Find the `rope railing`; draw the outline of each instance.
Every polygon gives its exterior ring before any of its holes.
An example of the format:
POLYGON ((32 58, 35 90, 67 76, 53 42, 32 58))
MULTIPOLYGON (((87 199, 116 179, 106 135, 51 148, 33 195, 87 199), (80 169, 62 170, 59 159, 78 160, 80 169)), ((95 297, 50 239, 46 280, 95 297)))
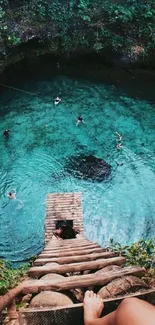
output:
POLYGON ((18 295, 22 293, 22 289, 23 289, 22 285, 18 285, 18 286, 10 290, 5 294, 1 297, 0 298, 0 312, 1 312, 6 308, 12 307, 12 304, 14 300, 18 295))

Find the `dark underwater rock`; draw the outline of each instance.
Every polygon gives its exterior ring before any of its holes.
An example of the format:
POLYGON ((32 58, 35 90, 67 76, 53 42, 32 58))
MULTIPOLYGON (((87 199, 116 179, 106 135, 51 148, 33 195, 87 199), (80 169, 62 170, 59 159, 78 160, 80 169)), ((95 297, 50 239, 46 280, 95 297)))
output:
POLYGON ((73 175, 74 177, 86 180, 98 181, 102 181, 106 179, 111 173, 111 167, 107 162, 100 158, 98 158, 92 155, 79 155, 77 156, 72 156, 68 161, 65 166, 65 171, 73 175))

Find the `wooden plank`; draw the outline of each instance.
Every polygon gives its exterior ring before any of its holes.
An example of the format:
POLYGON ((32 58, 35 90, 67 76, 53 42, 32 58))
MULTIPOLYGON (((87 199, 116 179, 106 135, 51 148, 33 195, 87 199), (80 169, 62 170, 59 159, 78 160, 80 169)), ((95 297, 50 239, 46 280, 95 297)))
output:
POLYGON ((46 201, 48 205, 53 204, 54 207, 56 203, 56 206, 60 206, 62 202, 63 203, 64 203, 65 206, 69 206, 70 204, 74 204, 75 206, 80 207, 81 205, 81 199, 79 198, 72 198, 61 197, 56 198, 52 200, 48 200, 46 201))
POLYGON ((55 228, 56 221, 61 220, 73 220, 73 222, 74 226, 78 227, 81 233, 83 233, 84 229, 83 224, 83 219, 81 203, 81 193, 56 193, 54 194, 49 194, 48 193, 46 202, 47 202, 46 212, 45 233, 45 242, 47 243, 52 237, 53 231, 55 228))
POLYGON ((56 195, 51 194, 50 198, 48 195, 46 201, 48 202, 54 202, 58 201, 58 204, 61 200, 63 201, 65 200, 67 202, 71 201, 75 201, 80 202, 81 200, 81 196, 80 192, 78 195, 76 192, 71 192, 73 193, 68 193, 68 195, 65 195, 65 193, 62 193, 62 195, 59 195, 59 193, 54 194, 56 195))
MULTIPOLYGON (((90 245, 92 246, 95 245, 100 245, 97 243, 88 241, 88 240, 83 241, 82 239, 82 241, 78 240, 73 242, 71 239, 70 242, 67 242, 67 240, 64 240, 60 238, 59 240, 59 237, 57 241, 55 240, 56 236, 53 237, 55 237, 53 242, 52 239, 50 240, 49 245, 52 245, 54 247, 55 245, 55 248, 58 248, 62 246, 65 247, 69 246, 72 247, 80 246, 82 247, 90 245)), ((46 250, 46 247, 45 248, 46 250)))
MULTIPOLYGON (((64 239, 60 240, 58 238, 57 243, 55 240, 55 244, 58 245, 61 243, 59 242, 63 242, 65 244, 76 243, 80 243, 82 242, 87 243, 94 244, 94 242, 86 238, 82 235, 81 236, 77 235, 80 237, 70 239, 66 239, 62 240, 64 239)), ((51 242, 52 243, 53 243, 52 239, 51 242)), ((55 239, 55 236, 54 237, 55 239)))
MULTIPOLYGON (((84 246, 80 246, 78 245, 73 247, 73 246, 64 247, 65 251, 68 250, 72 250, 70 249, 76 250, 74 249, 84 250, 90 248, 97 248, 101 247, 100 245, 96 244, 91 244, 84 246)), ((49 252, 49 251, 51 252, 62 251, 63 247, 64 246, 59 246, 61 247, 53 248, 55 247, 48 248, 46 249, 45 247, 44 252, 49 252)))
POLYGON ((125 267, 120 270, 116 271, 107 272, 103 273, 77 276, 71 276, 61 280, 57 279, 51 280, 36 280, 24 281, 22 284, 24 293, 35 293, 44 290, 54 290, 56 291, 74 289, 72 288, 77 288, 93 286, 100 286, 105 285, 116 278, 121 277, 127 275, 134 275, 141 276, 145 273, 145 269, 140 267, 125 267))
POLYGON ((79 199, 81 196, 81 192, 66 192, 68 193, 63 192, 61 193, 48 193, 47 196, 47 200, 54 200, 52 199, 57 200, 59 198, 65 199, 64 198, 64 197, 68 199, 68 198, 71 199, 69 198, 75 199, 79 199))
POLYGON ((56 224, 56 221, 61 220, 73 220, 73 224, 77 224, 75 223, 79 221, 83 222, 81 220, 81 212, 79 215, 78 213, 74 214, 67 214, 66 216, 66 213, 61 213, 61 214, 56 212, 55 214, 52 214, 46 217, 46 221, 47 219, 48 221, 53 219, 53 218, 57 217, 57 220, 54 222, 53 220, 53 225, 56 224))
POLYGON ((46 210, 49 211, 49 208, 53 207, 53 211, 52 209, 51 212, 60 211, 66 210, 67 211, 72 211, 74 213, 76 210, 77 208, 77 211, 81 211, 82 213, 81 202, 78 203, 78 205, 75 201, 71 201, 66 204, 65 205, 65 200, 62 200, 61 203, 59 199, 59 203, 55 201, 53 203, 51 202, 52 203, 47 202, 47 206, 46 210), (63 210, 62 208, 63 206, 63 210))
POLYGON ((62 203, 64 206, 65 207, 71 207, 71 206, 73 203, 75 207, 80 208, 81 208, 81 202, 80 198, 79 200, 70 199, 62 198, 63 199, 58 198, 57 200, 50 201, 46 201, 47 205, 47 207, 49 206, 53 206, 54 209, 56 209, 56 207, 60 207, 62 203))
MULTIPOLYGON (((64 248, 64 249, 69 247, 73 247, 73 248, 77 247, 78 246, 79 248, 80 246, 80 242, 77 243, 77 246, 74 244, 76 243, 71 244, 69 243, 65 243, 65 240, 60 240, 56 238, 57 239, 51 240, 50 240, 48 244, 47 244, 45 249, 53 248, 55 249, 60 248, 64 248), (57 241, 59 241, 59 244, 57 244, 57 241)), ((89 241, 88 243, 84 242, 81 242, 81 245, 85 245, 87 246, 89 245, 89 241)))
POLYGON ((39 258, 46 258, 63 257, 68 256, 83 255, 87 254, 100 253, 105 252, 106 249, 102 248, 96 248, 94 249, 88 249, 83 251, 82 249, 82 251, 78 250, 72 251, 73 250, 66 252, 66 251, 50 254, 52 253, 43 253, 43 252, 36 257, 39 258))
POLYGON ((68 244, 70 243, 65 244, 65 242, 61 241, 60 240, 60 244, 55 244, 54 241, 52 245, 52 243, 49 244, 50 241, 49 241, 45 248, 45 250, 48 250, 52 248, 52 249, 56 249, 63 248, 65 250, 67 248, 77 248, 78 250, 78 247, 82 247, 85 248, 85 246, 89 246, 91 244, 87 243, 82 242, 81 244, 81 246, 78 242, 76 246, 76 244, 68 244))
MULTIPOLYGON (((53 246, 51 242, 50 244, 50 240, 49 242, 46 246, 45 249, 48 249, 46 250, 53 248, 51 249, 55 249, 64 248, 64 249, 72 247, 70 248, 75 248, 77 247, 77 250, 79 246, 80 248, 80 245, 78 243, 77 246, 75 245, 72 244, 72 245, 68 243, 69 244, 65 244, 62 239, 62 242, 60 239, 60 244, 55 244, 54 240, 53 242, 53 246)), ((89 246, 89 244, 85 245, 87 244, 81 244, 86 246, 81 246, 82 247, 89 246)))
POLYGON ((58 201, 66 199, 67 200, 72 200, 77 201, 75 200, 79 201, 77 200, 81 201, 81 193, 79 192, 73 192, 69 193, 51 193, 47 194, 46 200, 48 201, 46 202, 53 201, 58 201))
POLYGON ((82 241, 72 242, 68 243, 70 242, 65 242, 65 240, 58 240, 59 243, 55 242, 57 241, 52 241, 52 240, 47 244, 45 249, 54 248, 54 249, 59 248, 65 248, 63 249, 70 247, 74 247, 72 248, 79 247, 84 247, 90 245, 94 245, 93 243, 89 243, 89 241, 82 241))
MULTIPOLYGON (((69 196, 73 195, 73 192, 60 192, 58 193, 48 193, 47 196, 48 198, 53 197, 55 197, 55 195, 57 199, 57 196, 65 196, 64 195, 68 196, 69 194, 69 196)), ((81 192, 75 192, 75 196, 73 197, 78 196, 78 198, 81 194, 81 192)))
POLYGON ((71 205, 73 205, 78 208, 81 208, 81 200, 79 199, 74 200, 74 199, 59 198, 56 200, 50 201, 46 201, 47 205, 48 206, 53 205, 54 210, 58 205, 59 208, 61 204, 64 204, 65 207, 71 207, 71 205))
POLYGON ((114 252, 105 252, 97 254, 92 254, 77 256, 76 255, 68 257, 52 258, 48 258, 36 259, 33 264, 36 266, 40 266, 46 264, 46 263, 50 263, 55 262, 59 264, 66 264, 78 262, 92 261, 95 260, 102 258, 108 258, 112 257, 117 256, 114 252))
MULTIPOLYGON (((78 237, 77 238, 62 240, 64 239, 59 240, 61 239, 56 240, 58 241, 54 243, 57 244, 58 244, 59 246, 60 242, 70 243, 85 241, 91 243, 95 243, 93 241, 89 240, 82 235, 78 235, 78 237)), ((51 242, 53 242, 52 239, 51 242)), ((54 238, 55 240, 55 235, 54 238)))
MULTIPOLYGON (((79 252, 83 252, 86 250, 82 250, 84 249, 79 247, 75 248, 67 248, 64 250, 62 248, 54 250, 55 249, 51 250, 53 249, 49 250, 43 250, 42 253, 45 254, 51 254, 62 253, 63 251, 67 252, 68 253, 73 252, 73 253, 78 250, 79 252)), ((89 246, 85 249, 93 248, 91 249, 100 248, 100 246, 90 247, 89 246)))
POLYGON ((88 244, 86 245, 86 243, 84 247, 83 245, 82 247, 83 243, 80 247, 79 243, 76 247, 76 245, 72 245, 66 244, 68 245, 63 244, 59 245, 55 245, 53 242, 53 246, 51 243, 49 246, 49 242, 51 241, 51 238, 45 248, 45 250, 52 250, 50 249, 54 250, 53 249, 55 250, 60 249, 64 249, 64 250, 68 248, 75 248, 79 249, 77 248, 81 247, 85 248, 85 246, 91 246, 88 244))
MULTIPOLYGON (((73 214, 73 213, 64 212, 64 214, 61 210, 61 212, 57 212, 56 210, 56 212, 46 216, 48 217, 46 218, 48 221, 53 219, 57 219, 55 220, 53 220, 53 224, 57 223, 56 222, 56 221, 61 220, 66 220, 81 221, 81 214, 83 213, 79 213, 77 212, 73 214)), ((51 208, 52 210, 52 207, 51 208)))
MULTIPOLYGON (((58 212, 65 211, 63 212, 69 211, 75 213, 76 213, 75 208, 79 207, 78 208, 78 212, 81 211, 82 213, 82 209, 79 203, 79 206, 78 206, 74 204, 74 206, 70 205, 74 202, 69 203, 71 204, 66 205, 62 202, 64 201, 60 202, 63 203, 63 206, 59 205, 56 205, 53 207, 53 203, 49 203, 48 204, 46 211, 48 212, 49 210, 52 214, 54 212, 58 212), (51 206, 53 209, 54 210, 51 210, 51 206)), ((54 203, 55 205, 55 201, 54 203)))
POLYGON ((74 228, 76 224, 76 227, 81 224, 83 225, 83 220, 82 222, 81 217, 76 214, 75 217, 72 215, 68 216, 70 217, 65 218, 63 214, 62 216, 57 214, 57 220, 53 221, 52 219, 56 217, 52 215, 51 215, 48 217, 47 215, 45 225, 49 225, 56 228, 56 225, 57 221, 61 221, 72 220, 73 222, 73 223, 74 228))
POLYGON ((100 260, 86 262, 80 263, 75 263, 64 265, 54 265, 57 263, 47 263, 46 265, 38 267, 37 266, 35 267, 30 268, 29 273, 28 271, 29 276, 39 276, 50 273, 55 273, 62 274, 72 272, 79 272, 87 270, 95 270, 100 269, 108 265, 121 265, 125 263, 125 258, 123 257, 113 257, 115 258, 102 259, 98 259, 100 260))
POLYGON ((54 222, 53 223, 54 226, 58 220, 73 220, 73 224, 80 222, 83 223, 81 219, 81 212, 80 214, 76 213, 75 215, 73 214, 67 214, 67 216, 65 212, 65 214, 61 213, 62 214, 58 213, 54 213, 56 214, 51 214, 46 216, 46 220, 49 222, 50 221, 54 222), (56 216, 57 218, 57 219, 52 221, 53 218, 54 220, 56 216))
POLYGON ((62 193, 62 195, 59 195, 59 193, 54 194, 56 195, 51 194, 50 198, 48 195, 48 193, 46 199, 48 201, 58 201, 62 199, 63 201, 65 198, 67 203, 67 200, 73 200, 77 201, 81 200, 81 193, 73 192, 72 193, 68 193, 66 196, 65 193, 62 193))
MULTIPOLYGON (((73 239, 65 239, 65 240, 57 238, 54 234, 53 237, 54 241, 55 239, 54 244, 58 245, 62 242, 66 244, 75 243, 82 243, 80 242, 84 243, 82 242, 93 244, 95 243, 83 237, 85 236, 82 235, 77 235, 77 237, 73 239), (57 240, 57 241, 55 240, 56 238, 57 240)), ((53 243, 53 241, 52 239, 50 243, 53 243)))
MULTIPOLYGON (((80 208, 74 205, 75 206, 71 209, 68 205, 68 208, 66 205, 65 209, 62 202, 62 206, 58 208, 53 208, 53 205, 49 205, 47 209, 46 210, 48 215, 52 215, 54 217, 54 214, 55 216, 57 212, 58 213, 61 215, 61 213, 64 214, 66 214, 66 216, 69 214, 75 215, 78 214, 81 216, 82 212, 81 206, 80 208)), ((72 204, 73 206, 73 203, 70 203, 70 205, 72 204)), ((57 218, 53 218, 56 219, 57 219, 57 218)), ((64 218, 65 220, 65 217, 64 218)))
MULTIPOLYGON (((71 219, 75 217, 75 219, 77 215, 78 216, 81 218, 82 210, 80 212, 78 208, 78 211, 76 207, 75 206, 73 211, 72 209, 72 211, 68 209, 66 211, 63 207, 62 205, 61 210, 52 210, 51 212, 47 210, 47 220, 48 218, 49 217, 57 220, 53 220, 53 222, 54 222, 58 220, 57 215, 61 216, 62 213, 64 220, 68 219, 68 217, 69 215, 71 219)), ((53 206, 49 207, 49 209, 54 209, 51 207, 53 206)))

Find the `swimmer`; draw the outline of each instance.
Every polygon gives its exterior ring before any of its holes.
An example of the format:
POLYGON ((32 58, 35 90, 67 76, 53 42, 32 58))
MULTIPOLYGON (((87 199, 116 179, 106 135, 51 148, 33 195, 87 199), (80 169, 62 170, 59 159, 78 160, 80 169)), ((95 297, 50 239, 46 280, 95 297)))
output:
POLYGON ((83 116, 79 116, 77 120, 76 126, 77 126, 81 123, 83 123, 81 122, 85 123, 82 117, 83 116))
POLYGON ((5 130, 3 133, 3 136, 8 137, 9 137, 10 130, 6 129, 5 130))
POLYGON ((115 132, 118 137, 118 141, 122 141, 122 135, 117 132, 115 132))
POLYGON ((7 193, 7 196, 11 199, 16 199, 16 191, 12 192, 7 193))
POLYGON ((123 148, 123 144, 122 143, 118 143, 117 145, 117 149, 122 149, 123 148))
POLYGON ((123 166, 125 164, 122 162, 117 162, 117 166, 123 166))
POLYGON ((58 97, 57 96, 54 102, 55 106, 59 104, 61 101, 62 100, 58 97))

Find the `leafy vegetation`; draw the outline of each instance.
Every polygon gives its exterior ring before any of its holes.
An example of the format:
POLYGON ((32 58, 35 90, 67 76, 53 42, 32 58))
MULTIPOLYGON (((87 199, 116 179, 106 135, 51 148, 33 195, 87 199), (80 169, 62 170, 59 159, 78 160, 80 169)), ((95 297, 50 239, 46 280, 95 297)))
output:
POLYGON ((113 238, 112 240, 111 238, 109 249, 114 251, 120 254, 125 256, 127 265, 137 265, 147 268, 145 269, 150 269, 155 267, 155 247, 153 239, 151 239, 147 240, 143 239, 135 243, 134 243, 130 246, 123 246, 118 243, 114 242, 113 238))
POLYGON ((58 42, 58 49, 59 53, 70 53, 83 51, 88 52, 103 52, 105 48, 110 48, 116 51, 124 51, 134 58, 138 55, 145 59, 150 59, 154 55, 155 43, 155 2, 152 0, 143 0, 139 2, 138 0, 103 0, 48 0, 34 0, 28 1, 16 0, 12 6, 12 0, 0 0, 0 21, 1 43, 7 49, 10 47, 15 46, 37 35, 42 39, 54 40, 58 42))
POLYGON ((27 263, 23 266, 18 269, 13 269, 9 263, 3 260, 0 260, 0 295, 4 295, 7 291, 16 286, 24 279, 26 278, 29 267, 30 269, 31 264, 29 263, 27 263))

